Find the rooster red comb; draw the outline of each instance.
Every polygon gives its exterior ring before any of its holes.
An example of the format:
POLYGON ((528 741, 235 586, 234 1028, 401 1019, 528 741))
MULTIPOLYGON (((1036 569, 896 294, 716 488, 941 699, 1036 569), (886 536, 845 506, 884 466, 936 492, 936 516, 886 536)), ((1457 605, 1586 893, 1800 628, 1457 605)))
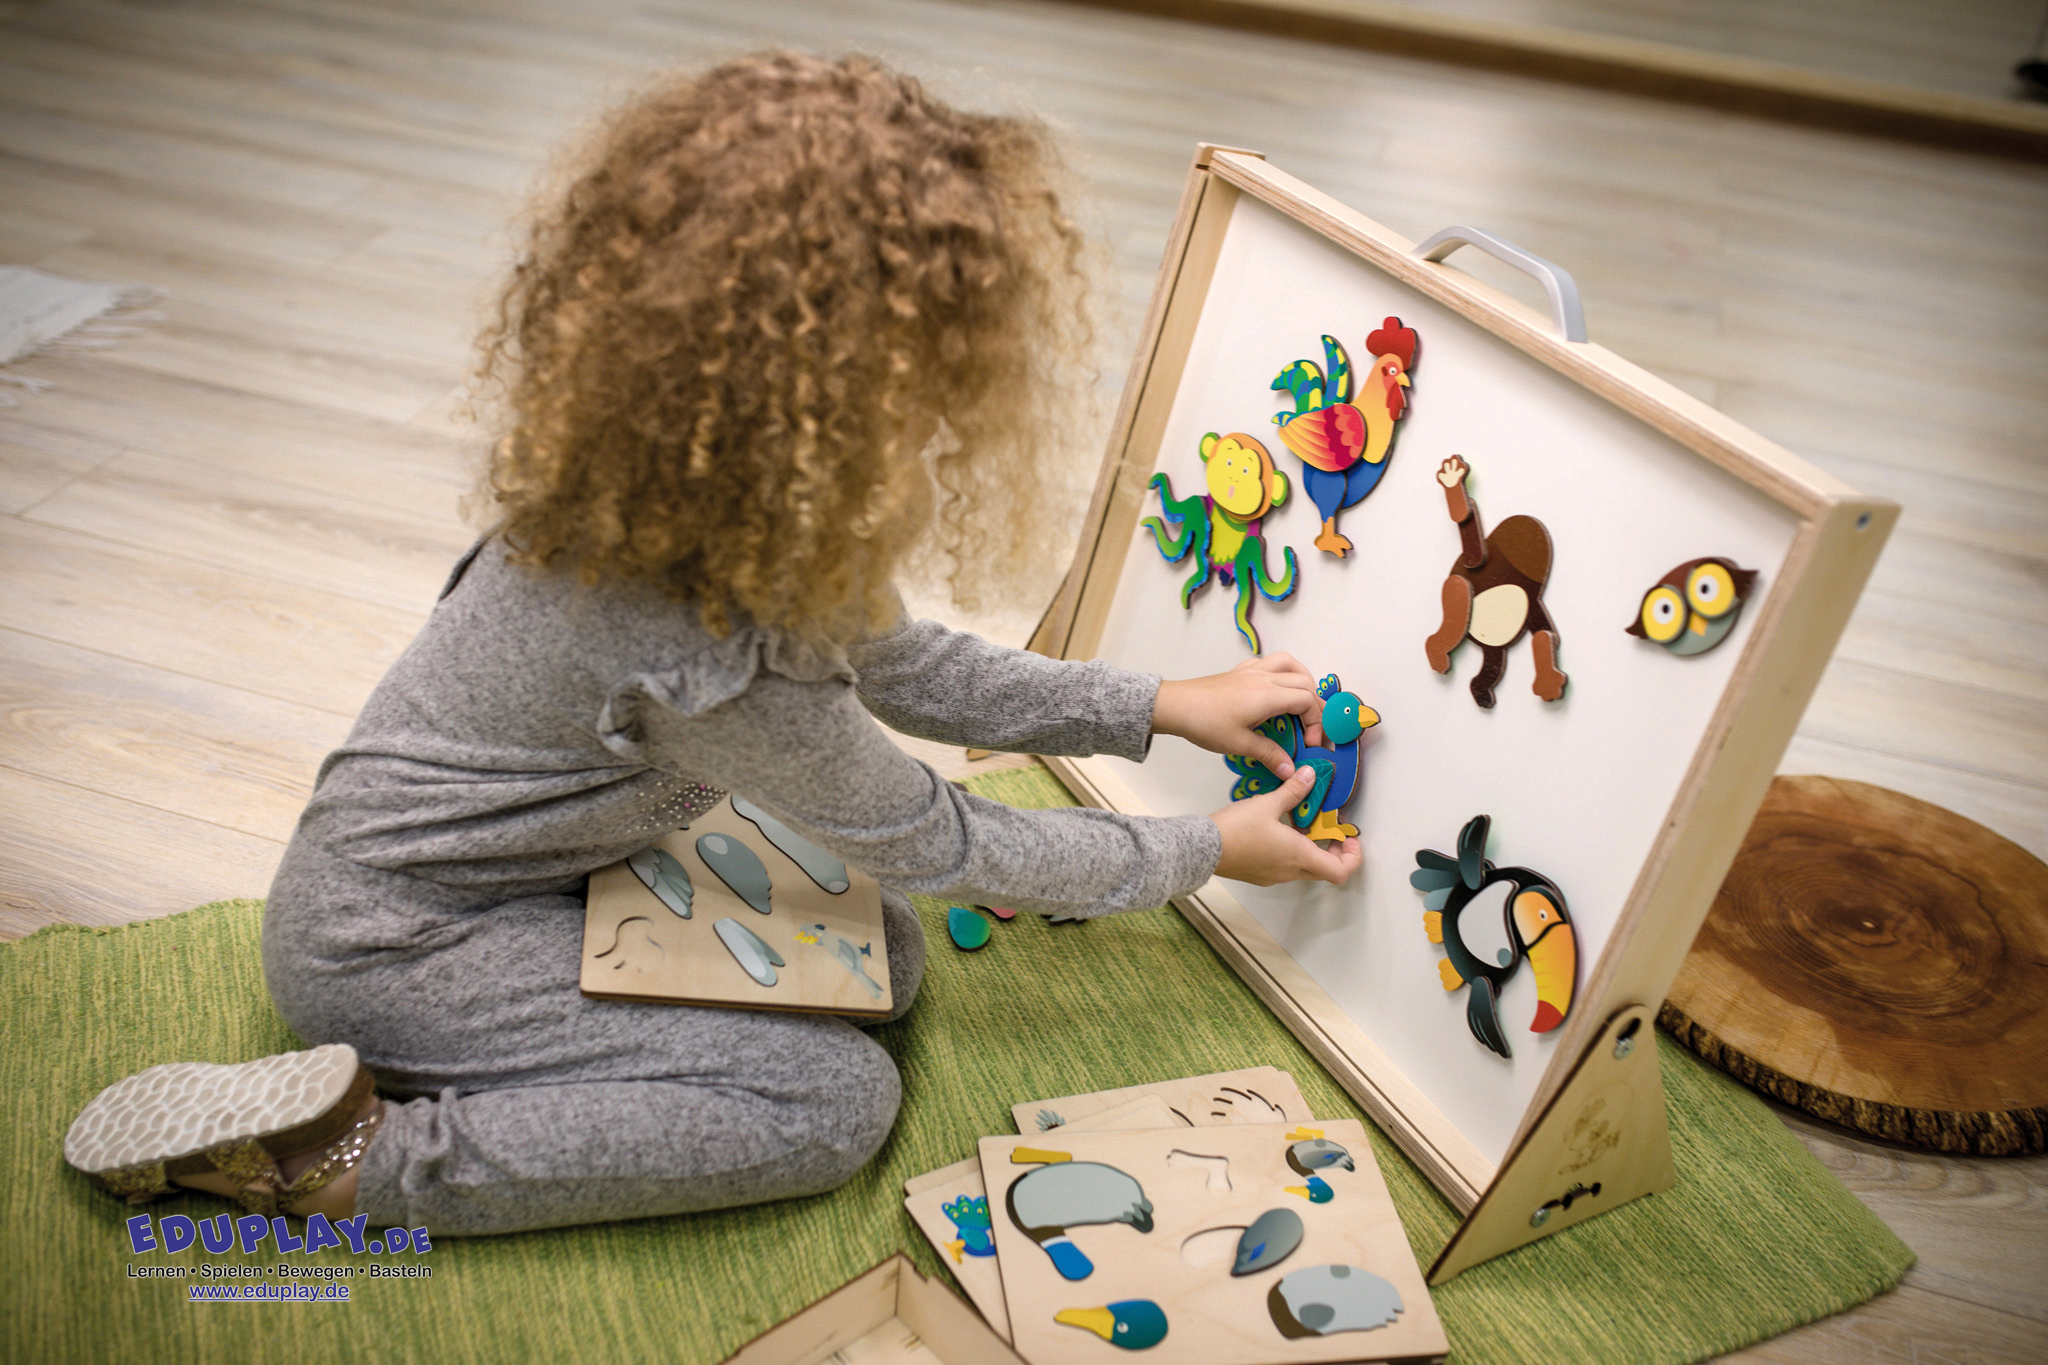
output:
POLYGON ((1413 329, 1403 326, 1399 317, 1388 316, 1381 328, 1374 331, 1367 338, 1368 351, 1374 356, 1392 354, 1399 358, 1405 370, 1413 368, 1419 341, 1418 335, 1413 329))

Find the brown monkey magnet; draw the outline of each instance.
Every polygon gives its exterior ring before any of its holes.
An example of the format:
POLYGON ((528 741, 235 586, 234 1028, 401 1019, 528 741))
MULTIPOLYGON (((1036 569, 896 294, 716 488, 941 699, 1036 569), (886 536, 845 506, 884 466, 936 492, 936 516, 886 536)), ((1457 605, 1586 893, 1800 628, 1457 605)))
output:
POLYGON ((1484 534, 1478 511, 1463 487, 1470 470, 1463 458, 1454 454, 1440 466, 1436 479, 1443 488, 1450 516, 1460 530, 1462 550, 1442 588, 1443 623, 1424 645, 1432 669, 1449 674, 1452 654, 1467 638, 1481 646, 1482 665, 1469 687, 1478 706, 1491 710, 1495 702, 1494 689, 1505 671, 1507 651, 1527 634, 1531 637, 1536 673, 1532 691, 1543 700, 1555 702, 1563 697, 1569 677, 1557 667, 1558 634, 1541 600, 1554 556, 1549 532, 1537 518, 1519 515, 1506 519, 1489 534, 1484 534))

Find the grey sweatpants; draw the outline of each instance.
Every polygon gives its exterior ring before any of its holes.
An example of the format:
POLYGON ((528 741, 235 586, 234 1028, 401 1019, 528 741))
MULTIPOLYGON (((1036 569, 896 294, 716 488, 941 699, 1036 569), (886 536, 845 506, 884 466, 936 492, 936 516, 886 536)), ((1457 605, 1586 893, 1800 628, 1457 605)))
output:
MULTIPOLYGON (((416 934, 407 948, 366 956, 334 938, 335 917, 275 908, 265 924, 264 956, 273 999, 287 1021, 309 1045, 337 1041, 353 1044, 388 1094, 420 1096, 392 1102, 361 1169, 356 1209, 376 1225, 424 1226, 439 1235, 485 1234, 704 1210, 823 1192, 843 1182, 873 1156, 891 1129, 900 1098, 899 1074, 883 1049, 850 1023, 834 1017, 595 1000, 578 990, 584 905, 570 895, 538 896, 463 915, 414 884, 392 886, 380 909, 421 904, 416 934)), ((899 891, 882 889, 895 1019, 911 1007, 921 979, 926 948, 917 914, 899 891)), ((317 851, 294 844, 291 859, 319 858, 317 851)))

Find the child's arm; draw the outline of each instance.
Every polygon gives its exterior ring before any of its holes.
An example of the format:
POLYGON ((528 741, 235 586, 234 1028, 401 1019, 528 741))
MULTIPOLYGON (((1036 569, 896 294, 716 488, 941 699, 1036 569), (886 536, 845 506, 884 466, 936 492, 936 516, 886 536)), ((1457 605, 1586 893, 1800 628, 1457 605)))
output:
POLYGON ((1284 810, 1303 794, 1293 786, 1209 817, 1138 818, 1089 809, 1021 810, 982 800, 950 784, 888 740, 844 682, 801 682, 764 671, 738 697, 690 716, 643 698, 631 727, 632 741, 618 736, 612 747, 649 763, 748 796, 841 858, 906 891, 1074 915, 1149 908, 1197 888, 1217 871, 1260 883, 1310 876, 1341 882, 1358 866, 1355 845, 1342 856, 1325 853, 1284 823, 1284 810))
POLYGON ((1177 735, 1218 753, 1249 754, 1284 776, 1292 770, 1286 754, 1251 728, 1281 711, 1302 716, 1312 744, 1320 742, 1320 704, 1308 671, 1285 654, 1253 659, 1223 675, 1172 682, 1098 662, 1061 661, 1002 646, 930 622, 905 620, 889 633, 862 642, 848 653, 859 675, 857 690, 867 709, 899 732, 942 743, 1053 755, 1111 754, 1142 762, 1154 732, 1177 735))
POLYGON ((735 698, 690 716, 643 698, 632 721, 630 743, 623 735, 608 742, 621 754, 748 797, 837 856, 908 892, 1076 915, 1153 907, 1199 886, 1213 874, 1222 851, 1221 831, 1203 815, 1147 820, 1087 809, 1021 810, 982 800, 953 785, 891 743, 843 681, 803 682, 763 671, 735 698))
POLYGON ((903 620, 892 630, 858 643, 847 654, 857 673, 859 698, 870 712, 901 733, 938 742, 1006 751, 1075 756, 1107 753, 1141 762, 1149 747, 1158 678, 1098 662, 1061 661, 991 643, 973 634, 949 630, 935 622, 903 620))

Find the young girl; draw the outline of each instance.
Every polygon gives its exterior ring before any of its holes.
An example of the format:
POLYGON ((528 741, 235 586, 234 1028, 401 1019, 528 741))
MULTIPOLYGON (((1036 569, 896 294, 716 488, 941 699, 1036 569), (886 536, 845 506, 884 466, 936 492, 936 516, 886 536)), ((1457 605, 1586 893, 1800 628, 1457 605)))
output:
POLYGON ((1355 840, 1327 853, 1284 823, 1310 781, 1250 727, 1279 711, 1318 718, 1310 675, 1283 655, 1182 682, 1009 650, 904 614, 892 583, 920 545, 946 556, 957 599, 986 596, 1036 547, 1032 478, 1053 427, 1039 410, 1071 307, 1076 235, 1061 213, 1044 135, 1028 121, 956 112, 874 63, 770 53, 667 84, 621 110, 532 235, 486 345, 485 373, 503 384, 512 420, 488 470, 498 528, 457 564, 428 623, 373 693, 345 745, 327 760, 270 891, 263 960, 274 1004, 312 1050, 231 1066, 171 1063, 116 1083, 87 1106, 66 1137, 65 1157, 103 1187, 139 1203, 177 1184, 234 1196, 251 1208, 473 1235, 707 1209, 831 1190, 870 1158, 892 1127, 901 1087, 888 1054, 840 1018, 590 1000, 578 990, 585 879, 737 793, 881 881, 895 1014, 914 1002, 925 956, 920 923, 903 892, 1083 916, 1156 906, 1219 875, 1257 882, 1348 878, 1362 859, 1355 840), (874 717, 912 736, 995 749, 1144 758, 1154 733, 1261 758, 1290 780, 1279 791, 1206 816, 1147 820, 1082 809, 1019 811, 970 796, 891 744, 874 717))

